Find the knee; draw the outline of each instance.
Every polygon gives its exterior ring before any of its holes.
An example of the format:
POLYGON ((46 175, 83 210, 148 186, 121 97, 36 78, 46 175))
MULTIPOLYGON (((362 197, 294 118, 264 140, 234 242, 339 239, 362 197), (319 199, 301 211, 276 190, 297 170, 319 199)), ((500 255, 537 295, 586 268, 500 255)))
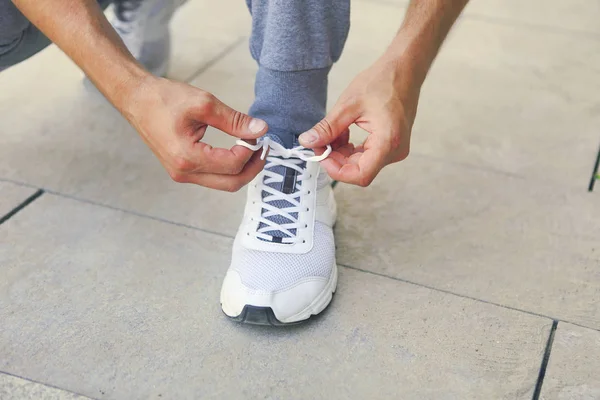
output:
POLYGON ((5 69, 26 60, 48 46, 50 41, 30 23, 26 20, 25 24, 15 23, 0 26, 0 70, 5 69))
POLYGON ((4 2, 0 0, 0 69, 3 69, 15 63, 14 59, 14 54, 20 46, 21 43, 30 24, 30 22, 13 6, 11 2, 4 2), (6 59, 11 58, 10 62, 6 59))

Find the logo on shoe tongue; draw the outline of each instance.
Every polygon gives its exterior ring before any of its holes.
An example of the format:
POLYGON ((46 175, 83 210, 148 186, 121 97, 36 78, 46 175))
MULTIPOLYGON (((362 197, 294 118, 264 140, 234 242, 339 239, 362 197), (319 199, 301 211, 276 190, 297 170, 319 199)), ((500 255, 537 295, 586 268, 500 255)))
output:
POLYGON ((283 183, 282 192, 286 194, 290 194, 294 193, 296 185, 296 182, 298 173, 299 172, 294 169, 290 168, 286 168, 286 170, 283 183))

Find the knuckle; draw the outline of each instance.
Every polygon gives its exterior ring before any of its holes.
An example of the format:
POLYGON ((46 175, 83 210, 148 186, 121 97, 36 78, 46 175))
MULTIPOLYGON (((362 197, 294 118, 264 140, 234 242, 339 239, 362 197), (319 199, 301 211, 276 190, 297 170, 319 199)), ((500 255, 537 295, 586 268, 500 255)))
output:
POLYGON ((393 134, 390 139, 389 145, 391 151, 395 151, 399 149, 401 147, 402 143, 401 136, 397 134, 393 134))
POLYGON ((246 116, 242 113, 238 111, 234 110, 233 111, 230 116, 230 120, 229 122, 232 130, 235 131, 241 131, 244 127, 246 124, 246 116))
POLYGON ((199 107, 201 111, 202 112, 206 114, 210 114, 214 112, 215 104, 215 100, 216 100, 215 96, 207 92, 204 92, 199 95, 199 107))
POLYGON ((225 190, 232 193, 234 192, 238 192, 243 186, 243 185, 241 182, 237 181, 232 181, 226 185, 225 190))
POLYGON ((364 187, 368 187, 373 181, 374 177, 366 175, 362 175, 359 179, 358 184, 359 186, 364 187))
POLYGON ((408 147, 404 149, 400 152, 399 158, 400 156, 400 161, 404 160, 408 157, 410 153, 410 149, 408 147))
POLYGON ((233 175, 237 175, 239 174, 243 171, 245 164, 243 161, 244 160, 239 160, 237 161, 231 165, 229 173, 233 175))
POLYGON ((184 157, 179 156, 175 156, 177 157, 174 157, 172 163, 176 172, 179 173, 184 173, 193 169, 194 165, 191 161, 184 157))
POLYGON ((331 123, 325 118, 320 121, 319 121, 315 127, 315 129, 316 129, 324 134, 328 137, 332 137, 334 134, 333 127, 331 123))
POLYGON ((180 183, 186 183, 188 182, 187 177, 187 175, 180 172, 174 171, 170 171, 169 174, 170 178, 175 182, 180 183))

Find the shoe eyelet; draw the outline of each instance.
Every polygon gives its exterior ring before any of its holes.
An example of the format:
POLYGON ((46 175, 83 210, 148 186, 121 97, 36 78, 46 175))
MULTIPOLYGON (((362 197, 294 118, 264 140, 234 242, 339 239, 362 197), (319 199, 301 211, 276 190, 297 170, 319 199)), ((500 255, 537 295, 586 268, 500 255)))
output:
POLYGON ((304 228, 308 228, 308 224, 305 224, 304 228))
POLYGON ((310 210, 307 206, 306 211, 306 212, 310 212, 310 210))
POLYGON ((305 244, 306 242, 306 240, 303 240, 302 243, 305 244))

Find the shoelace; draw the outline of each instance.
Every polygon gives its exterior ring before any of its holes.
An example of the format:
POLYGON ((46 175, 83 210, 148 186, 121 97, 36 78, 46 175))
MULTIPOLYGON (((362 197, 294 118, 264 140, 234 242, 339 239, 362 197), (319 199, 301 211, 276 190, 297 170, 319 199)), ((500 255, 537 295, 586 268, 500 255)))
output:
POLYGON ((254 151, 262 149, 261 159, 264 160, 268 153, 267 162, 263 170, 263 179, 255 186, 262 192, 268 193, 260 201, 262 209, 261 216, 251 218, 259 223, 259 228, 255 234, 257 238, 267 241, 272 241, 273 237, 265 232, 279 231, 288 236, 281 238, 281 243, 292 244, 299 240, 293 232, 303 227, 299 221, 299 214, 310 210, 301 207, 300 198, 311 193, 308 189, 302 187, 301 182, 306 179, 310 179, 313 177, 306 174, 306 169, 301 166, 305 162, 316 162, 321 161, 328 157, 332 150, 329 145, 322 155, 316 156, 313 151, 300 146, 288 149, 267 137, 263 137, 256 145, 252 145, 240 139, 235 143, 254 151), (295 170, 299 174, 296 178, 296 190, 291 194, 284 193, 268 185, 275 183, 281 183, 285 180, 283 176, 270 170, 277 166, 281 166, 295 170), (276 207, 270 203, 281 200, 292 205, 284 208, 276 207), (275 216, 281 216, 290 223, 278 223, 270 219, 275 216))

